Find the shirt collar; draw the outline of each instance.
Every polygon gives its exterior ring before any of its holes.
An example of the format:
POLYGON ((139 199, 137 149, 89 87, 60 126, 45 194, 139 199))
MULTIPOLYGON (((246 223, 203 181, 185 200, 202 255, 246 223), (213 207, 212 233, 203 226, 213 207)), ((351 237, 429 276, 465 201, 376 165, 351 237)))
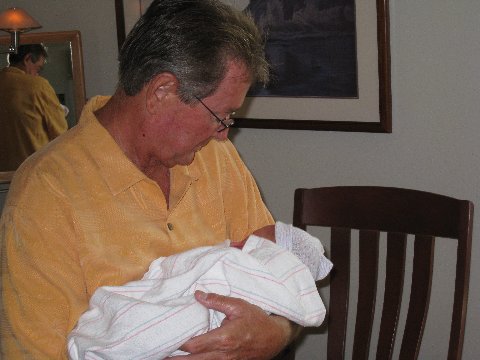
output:
POLYGON ((13 73, 22 74, 26 74, 26 72, 19 68, 15 66, 8 66, 3 69, 3 71, 13 73))

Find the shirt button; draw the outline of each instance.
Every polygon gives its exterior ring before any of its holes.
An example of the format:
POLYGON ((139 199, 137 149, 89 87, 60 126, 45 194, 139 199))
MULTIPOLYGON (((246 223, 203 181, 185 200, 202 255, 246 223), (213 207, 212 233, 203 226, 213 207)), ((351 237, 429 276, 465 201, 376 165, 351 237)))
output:
POLYGON ((167 226, 170 231, 172 231, 174 229, 174 225, 171 223, 167 223, 167 226))

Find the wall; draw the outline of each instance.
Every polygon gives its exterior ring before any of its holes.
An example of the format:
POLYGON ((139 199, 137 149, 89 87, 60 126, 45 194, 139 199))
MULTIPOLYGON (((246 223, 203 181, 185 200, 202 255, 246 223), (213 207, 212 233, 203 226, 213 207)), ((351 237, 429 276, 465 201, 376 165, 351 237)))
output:
MULTIPOLYGON (((479 24, 480 2, 469 0, 451 2, 446 0, 406 1, 390 1, 391 25, 393 116, 393 134, 374 134, 242 129, 235 137, 235 144, 257 179, 267 203, 276 218, 286 221, 292 220, 294 188, 301 187, 370 184, 414 188, 472 200, 477 206, 477 220, 480 206, 480 95, 480 61, 479 24)), ((475 221, 472 256, 469 306, 463 359, 477 359, 480 353, 478 338, 480 323, 478 319, 480 280, 480 221, 475 221)), ((422 350, 420 359, 434 359, 438 349, 447 346, 435 336, 442 326, 433 325, 424 335, 430 340, 422 350)), ((443 322, 449 314, 441 312, 446 300, 432 295, 435 300, 430 312, 439 314, 436 320, 431 315, 428 321, 443 322)), ((308 352, 322 336, 314 334, 300 347, 301 359, 310 359, 308 352)), ((449 258, 434 264, 441 267, 449 258)))
MULTIPOLYGON (((480 59, 479 24, 480 2, 476 0, 460 0, 455 2, 444 0, 407 1, 391 0, 392 91, 393 95, 393 134, 380 134, 240 129, 234 135, 234 142, 255 176, 269 207, 278 220, 291 221, 294 188, 350 184, 369 184, 415 188, 471 200, 480 208, 480 147, 478 138, 480 131, 480 93, 480 59)), ((116 82, 116 39, 113 1, 43 0, 1 1, 1 8, 15 5, 25 8, 43 24, 43 31, 81 29, 84 50, 87 96, 112 93, 116 82)), ((480 353, 480 344, 477 340, 480 329, 478 318, 480 283, 480 252, 477 239, 480 235, 480 221, 475 221, 468 317, 463 359, 476 359, 480 353)), ((423 347, 420 359, 436 358, 436 349, 446 347, 437 334, 442 326, 435 325, 425 333, 428 343, 423 347)), ((448 323, 449 314, 443 314, 445 299, 435 298, 437 289, 431 294, 435 299, 428 322, 448 323)), ((310 360, 308 352, 322 335, 313 331, 301 345, 299 359, 310 360)))

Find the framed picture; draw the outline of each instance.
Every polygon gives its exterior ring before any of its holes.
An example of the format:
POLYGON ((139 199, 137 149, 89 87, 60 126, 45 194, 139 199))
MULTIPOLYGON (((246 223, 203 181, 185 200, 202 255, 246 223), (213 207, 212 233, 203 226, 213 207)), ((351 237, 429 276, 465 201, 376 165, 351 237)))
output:
POLYGON ((115 0, 115 8, 117 31, 118 48, 120 49, 126 37, 126 34, 128 34, 136 22, 139 18, 145 11, 152 2, 154 0, 115 0))
MULTIPOLYGON (((252 89, 247 96, 243 107, 236 113, 236 127, 253 128, 366 132, 388 133, 392 132, 389 26, 389 11, 388 0, 333 0, 326 2, 311 0, 292 1, 244 0, 222 0, 237 8, 250 12, 259 26, 268 34, 266 42, 266 53, 272 66, 272 81, 266 89, 252 89)), ((116 0, 119 46, 135 22, 153 0, 116 0)))

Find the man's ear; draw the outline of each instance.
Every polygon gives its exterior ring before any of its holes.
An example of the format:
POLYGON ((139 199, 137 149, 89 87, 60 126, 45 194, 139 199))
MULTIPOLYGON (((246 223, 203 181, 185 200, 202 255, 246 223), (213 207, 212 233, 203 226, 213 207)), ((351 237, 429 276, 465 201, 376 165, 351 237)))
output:
POLYGON ((147 109, 149 113, 154 114, 158 113, 161 109, 165 102, 169 100, 173 96, 177 94, 178 84, 178 79, 172 73, 165 72, 157 75, 147 84, 146 103, 147 109))
POLYGON ((27 63, 28 62, 33 63, 32 59, 32 55, 33 54, 29 53, 23 58, 22 62, 25 66, 27 63))

